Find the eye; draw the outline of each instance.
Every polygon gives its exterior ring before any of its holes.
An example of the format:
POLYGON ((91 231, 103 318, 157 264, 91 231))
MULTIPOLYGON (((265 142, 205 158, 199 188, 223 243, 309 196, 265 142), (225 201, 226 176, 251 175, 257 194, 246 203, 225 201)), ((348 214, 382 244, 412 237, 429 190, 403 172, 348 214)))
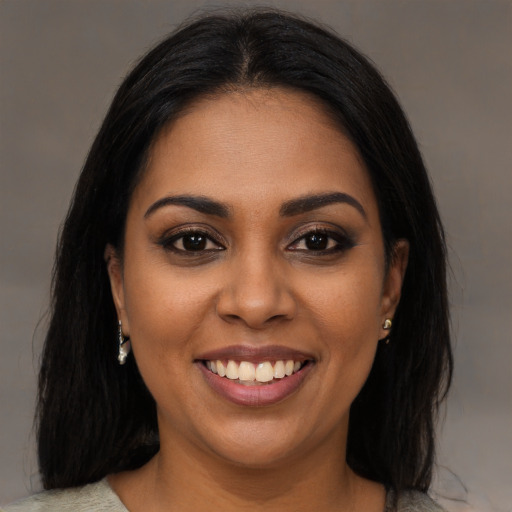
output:
POLYGON ((221 244, 217 242, 208 234, 202 231, 192 230, 178 233, 163 241, 162 245, 168 249, 178 252, 186 252, 190 253, 205 252, 223 250, 224 248, 221 244))
POLYGON ((353 244, 350 239, 340 233, 317 229, 308 232, 293 242, 288 248, 289 250, 311 252, 330 253, 344 250, 354 245, 353 244))

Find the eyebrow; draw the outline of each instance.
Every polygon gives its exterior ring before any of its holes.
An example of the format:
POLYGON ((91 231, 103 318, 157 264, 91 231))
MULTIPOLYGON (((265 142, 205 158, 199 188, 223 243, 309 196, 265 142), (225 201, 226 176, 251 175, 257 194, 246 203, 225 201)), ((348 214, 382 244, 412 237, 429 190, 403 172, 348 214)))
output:
POLYGON ((228 206, 203 196, 180 195, 178 196, 168 196, 158 200, 150 206, 144 215, 144 218, 148 218, 156 211, 161 208, 172 205, 184 206, 205 214, 225 218, 229 217, 229 208, 228 206))
POLYGON ((333 204, 340 203, 347 204, 355 208, 362 216, 367 221, 367 215, 361 203, 351 195, 339 192, 331 192, 333 193, 328 193, 304 196, 285 202, 280 209, 280 215, 286 217, 297 215, 311 211, 333 204))
MULTIPOLYGON (((367 214, 360 202, 350 195, 345 193, 337 192, 327 193, 303 196, 286 202, 280 208, 280 216, 285 217, 289 217, 312 211, 329 205, 339 203, 351 205, 361 214, 364 219, 367 219, 367 214)), ((230 206, 213 200, 204 196, 180 195, 178 196, 167 196, 158 200, 151 205, 144 214, 144 218, 148 218, 156 211, 161 208, 172 205, 184 206, 205 214, 225 218, 230 217, 230 206)))

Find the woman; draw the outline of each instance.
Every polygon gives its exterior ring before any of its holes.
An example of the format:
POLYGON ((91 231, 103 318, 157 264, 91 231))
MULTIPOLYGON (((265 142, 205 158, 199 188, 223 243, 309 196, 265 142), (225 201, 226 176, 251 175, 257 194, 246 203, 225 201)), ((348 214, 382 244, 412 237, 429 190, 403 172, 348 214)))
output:
POLYGON ((449 337, 443 232, 425 168, 404 114, 378 72, 352 47, 327 30, 282 12, 257 10, 202 17, 185 25, 145 56, 120 87, 86 161, 60 240, 54 279, 52 316, 44 351, 39 383, 38 436, 40 470, 46 492, 11 506, 5 510, 245 510, 441 510, 427 496, 434 458, 434 421, 438 406, 449 385, 452 367, 449 337))

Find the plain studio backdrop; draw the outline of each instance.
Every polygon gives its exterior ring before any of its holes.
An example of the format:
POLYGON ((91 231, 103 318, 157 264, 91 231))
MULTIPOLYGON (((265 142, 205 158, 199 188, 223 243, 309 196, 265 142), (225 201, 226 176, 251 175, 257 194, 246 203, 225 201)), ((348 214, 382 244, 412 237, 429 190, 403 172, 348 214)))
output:
MULTIPOLYGON (((512 2, 508 0, 290 0, 265 3, 310 16, 327 23, 371 58, 386 76, 408 114, 431 175, 446 228, 453 274, 451 282, 452 323, 455 345, 455 378, 443 424, 439 429, 439 471, 435 486, 448 510, 512 511, 512 75, 512 2)), ((36 375, 45 323, 38 324, 47 308, 51 268, 57 234, 86 153, 118 85, 135 60, 187 16, 201 9, 220 5, 209 1, 131 0, 0 0, 0 244, 0 503, 39 489, 33 429, 36 375)))

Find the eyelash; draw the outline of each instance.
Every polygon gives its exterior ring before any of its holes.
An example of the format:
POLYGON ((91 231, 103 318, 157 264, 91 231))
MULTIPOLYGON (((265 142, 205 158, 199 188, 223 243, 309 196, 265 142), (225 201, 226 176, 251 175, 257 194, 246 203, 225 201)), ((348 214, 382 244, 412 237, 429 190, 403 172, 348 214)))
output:
MULTIPOLYGON (((308 230, 300 234, 292 243, 287 246, 288 250, 297 252, 308 253, 311 255, 324 256, 345 251, 355 245, 354 241, 348 235, 323 228, 316 227, 308 230), (294 247, 302 243, 307 244, 306 238, 315 236, 327 237, 327 248, 319 249, 301 248, 294 247)), ((190 257, 203 255, 225 250, 227 248, 207 231, 197 228, 186 228, 170 236, 163 236, 158 242, 163 248, 176 254, 190 257), (195 250, 187 250, 183 244, 185 239, 192 236, 201 237, 204 241, 205 247, 195 250), (181 240, 182 248, 176 247, 176 243, 181 240), (208 244, 214 243, 215 248, 208 248, 208 244)))
POLYGON ((355 245, 353 239, 346 234, 330 230, 323 228, 318 227, 311 229, 309 229, 303 233, 293 242, 287 247, 289 248, 300 243, 307 243, 306 239, 309 237, 318 236, 327 238, 327 244, 332 246, 322 249, 301 249, 295 248, 290 250, 305 252, 314 255, 325 256, 344 251, 351 248, 355 245))
POLYGON ((206 231, 198 228, 185 228, 170 236, 164 236, 159 242, 165 249, 180 255, 191 256, 197 256, 201 253, 207 253, 211 254, 212 252, 221 251, 225 249, 222 243, 218 242, 215 237, 206 231), (216 248, 205 248, 198 250, 188 250, 185 248, 179 248, 174 245, 181 240, 183 246, 183 240, 187 237, 193 237, 191 236, 202 237, 205 241, 206 245, 213 243, 218 247, 216 248))

